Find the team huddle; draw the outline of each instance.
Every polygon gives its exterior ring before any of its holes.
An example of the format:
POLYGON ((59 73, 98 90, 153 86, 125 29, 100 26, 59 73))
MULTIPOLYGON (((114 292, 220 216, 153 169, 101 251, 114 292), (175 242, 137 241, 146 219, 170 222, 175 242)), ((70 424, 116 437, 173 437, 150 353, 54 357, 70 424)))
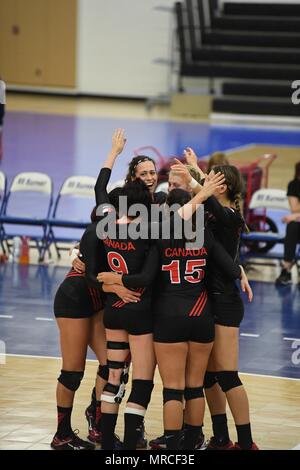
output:
POLYGON ((245 310, 236 279, 251 302, 253 295, 243 268, 238 263, 239 238, 245 226, 241 210, 242 179, 236 167, 227 164, 215 165, 210 173, 203 173, 197 165, 197 157, 190 147, 184 151, 187 165, 176 159, 169 173, 169 193, 157 192, 157 175, 155 163, 149 156, 137 156, 131 160, 124 185, 107 192, 112 169, 126 142, 123 129, 118 129, 113 133, 111 150, 99 174, 95 187, 96 206, 91 215, 91 223, 82 236, 72 268, 57 290, 54 303, 54 312, 60 332, 62 367, 57 386, 58 426, 50 447, 57 450, 92 450, 98 442, 104 450, 130 450, 147 447, 144 431, 144 420, 152 394, 154 373, 157 365, 162 382, 162 414, 164 434, 148 443, 152 449, 192 450, 205 448, 209 450, 259 450, 252 439, 247 395, 238 374, 238 348, 239 328, 245 310), (74 396, 83 378, 88 345, 100 361, 91 402, 86 411, 89 427, 88 441, 81 440, 70 425, 74 396), (127 385, 130 390, 124 414, 124 437, 123 442, 114 434, 120 406, 127 385), (206 399, 211 414, 213 435, 207 444, 202 431, 206 399), (227 424, 226 401, 229 405, 236 427, 238 441, 234 444, 230 439, 227 424), (160 209, 161 220, 152 220, 154 206, 160 209), (192 228, 192 238, 187 234, 186 225, 192 228), (132 370, 131 384, 128 383, 130 366, 132 370), (133 207, 142 207, 142 211, 132 211, 133 207))

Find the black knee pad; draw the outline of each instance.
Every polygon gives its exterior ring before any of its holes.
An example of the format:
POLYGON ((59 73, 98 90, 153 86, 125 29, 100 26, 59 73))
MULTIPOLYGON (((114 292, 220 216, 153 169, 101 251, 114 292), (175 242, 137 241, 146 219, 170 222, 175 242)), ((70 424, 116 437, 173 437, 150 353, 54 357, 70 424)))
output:
POLYGON ((215 385, 218 381, 216 376, 216 372, 206 371, 204 379, 204 388, 206 389, 210 388, 215 385))
POLYGON ((101 366, 103 365, 99 365, 97 373, 98 376, 104 380, 107 381, 109 376, 109 369, 107 365, 101 366))
POLYGON ((185 388, 184 393, 184 397, 186 401, 187 401, 199 398, 203 398, 204 396, 203 390, 203 386, 199 386, 201 387, 185 388))
POLYGON ((80 372, 74 371, 69 371, 61 370, 61 373, 59 377, 58 376, 58 381, 65 387, 70 390, 75 392, 79 387, 82 379, 84 375, 84 371, 78 371, 80 372))
POLYGON ((147 407, 149 403, 151 398, 151 394, 154 386, 154 384, 152 380, 148 380, 136 379, 132 381, 132 387, 130 395, 128 399, 128 402, 135 403, 140 405, 147 409, 147 407))
POLYGON ((238 387, 242 385, 242 383, 238 375, 238 371, 218 371, 220 372, 216 372, 216 377, 217 375, 218 382, 223 392, 226 392, 236 387, 238 387))
POLYGON ((107 349, 116 350, 123 350, 130 349, 129 345, 130 344, 126 342, 112 341, 107 341, 107 349))
POLYGON ((122 369, 122 371, 120 381, 125 384, 127 384, 129 376, 129 363, 128 363, 124 361, 117 361, 107 360, 107 365, 108 369, 116 369, 114 370, 122 369))
POLYGON ((173 389, 167 388, 163 388, 163 404, 168 403, 166 402, 171 401, 173 400, 183 402, 184 390, 173 389))

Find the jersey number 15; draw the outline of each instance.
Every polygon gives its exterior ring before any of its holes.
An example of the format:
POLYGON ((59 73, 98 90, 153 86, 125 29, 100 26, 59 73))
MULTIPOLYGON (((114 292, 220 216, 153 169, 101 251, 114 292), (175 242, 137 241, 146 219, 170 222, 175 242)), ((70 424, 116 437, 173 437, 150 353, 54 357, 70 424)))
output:
MULTIPOLYGON (((195 260, 188 260, 186 263, 184 279, 188 282, 193 283, 197 283, 201 282, 204 277, 204 270, 200 268, 206 265, 206 259, 197 259, 195 260)), ((170 279, 172 284, 181 284, 180 269, 180 260, 173 260, 170 264, 162 266, 162 271, 169 271, 170 275, 170 279)))

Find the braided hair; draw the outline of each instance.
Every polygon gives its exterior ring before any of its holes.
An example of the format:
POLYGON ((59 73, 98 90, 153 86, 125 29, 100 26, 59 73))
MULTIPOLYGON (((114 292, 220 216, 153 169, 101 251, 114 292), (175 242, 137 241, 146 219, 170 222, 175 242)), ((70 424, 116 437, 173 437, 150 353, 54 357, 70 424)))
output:
POLYGON ((243 222, 243 228, 246 232, 250 232, 247 226, 243 216, 242 205, 242 196, 244 185, 242 177, 239 171, 235 166, 231 165, 220 165, 213 168, 215 173, 219 172, 223 173, 225 179, 225 183, 227 187, 227 196, 230 201, 234 204, 235 209, 239 214, 243 222))
POLYGON ((132 158, 131 162, 129 164, 128 172, 125 179, 125 183, 132 181, 136 174, 136 169, 139 164, 144 162, 149 161, 153 163, 153 164, 156 171, 156 168, 155 161, 151 158, 147 156, 142 155, 138 155, 138 156, 132 158))

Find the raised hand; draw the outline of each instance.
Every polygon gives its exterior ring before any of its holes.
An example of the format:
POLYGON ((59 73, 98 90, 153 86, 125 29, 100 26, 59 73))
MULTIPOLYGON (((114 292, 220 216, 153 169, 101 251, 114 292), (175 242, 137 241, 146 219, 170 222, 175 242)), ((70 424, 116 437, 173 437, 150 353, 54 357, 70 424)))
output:
POLYGON ((218 173, 213 175, 213 176, 206 177, 204 184, 201 191, 201 195, 205 197, 205 199, 213 195, 216 190, 225 183, 225 178, 223 174, 219 172, 218 173))
POLYGON ((112 151, 117 155, 119 155, 123 150, 127 140, 125 137, 125 130, 121 128, 119 128, 115 130, 112 137, 112 151))
POLYGON ((182 162, 175 158, 174 160, 175 162, 171 167, 171 171, 173 171, 180 175, 187 183, 188 184, 192 181, 192 177, 187 167, 182 162))
POLYGON ((200 174, 202 180, 205 176, 205 174, 198 165, 198 158, 196 154, 192 148, 188 147, 184 150, 184 155, 188 164, 195 168, 200 174))
POLYGON ((184 155, 188 164, 196 168, 198 168, 198 158, 193 149, 189 147, 185 147, 187 148, 183 151, 184 155))

